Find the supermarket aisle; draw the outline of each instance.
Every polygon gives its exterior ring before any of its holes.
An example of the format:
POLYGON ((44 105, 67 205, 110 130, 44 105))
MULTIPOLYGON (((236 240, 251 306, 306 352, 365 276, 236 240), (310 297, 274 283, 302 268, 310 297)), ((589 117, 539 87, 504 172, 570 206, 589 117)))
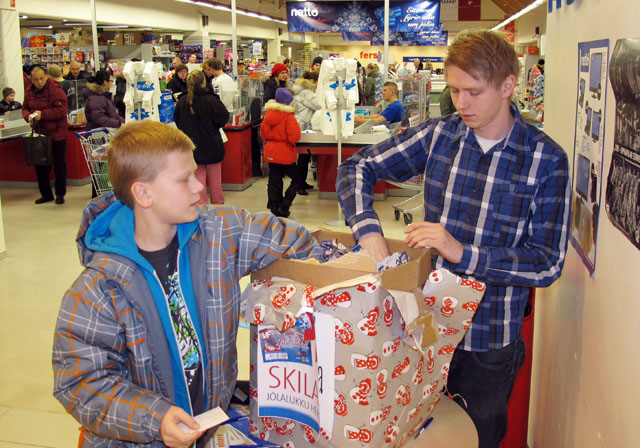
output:
MULTIPOLYGON (((65 205, 59 206, 52 203, 35 206, 33 201, 37 196, 37 190, 3 188, 0 192, 2 199, 4 226, 7 254, 0 262, 0 297, 2 308, 0 315, 0 423, 0 448, 31 447, 68 447, 76 445, 79 425, 52 396, 51 351, 54 325, 62 295, 81 270, 74 241, 82 210, 91 195, 91 186, 69 187, 65 205)), ((322 226, 324 221, 337 219, 337 202, 330 200, 319 200, 317 191, 313 191, 307 196, 298 196, 291 209, 291 217, 312 230, 322 226)), ((225 192, 226 203, 244 207, 251 211, 260 211, 266 209, 266 178, 260 180, 243 192, 225 192)), ((404 224, 394 220, 392 205, 403 198, 391 197, 383 202, 375 203, 387 236, 401 238, 404 224)), ((240 371, 248 372, 248 336, 239 341, 241 356, 240 371)))

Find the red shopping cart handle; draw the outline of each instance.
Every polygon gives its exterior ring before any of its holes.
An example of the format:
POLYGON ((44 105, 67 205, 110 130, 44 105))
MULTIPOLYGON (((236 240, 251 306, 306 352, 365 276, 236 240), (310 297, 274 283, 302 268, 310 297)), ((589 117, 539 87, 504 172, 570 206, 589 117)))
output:
POLYGON ((101 127, 103 128, 97 128, 92 130, 79 132, 75 132, 74 134, 77 139, 80 139, 94 133, 100 132, 109 133, 109 130, 105 127, 101 127))

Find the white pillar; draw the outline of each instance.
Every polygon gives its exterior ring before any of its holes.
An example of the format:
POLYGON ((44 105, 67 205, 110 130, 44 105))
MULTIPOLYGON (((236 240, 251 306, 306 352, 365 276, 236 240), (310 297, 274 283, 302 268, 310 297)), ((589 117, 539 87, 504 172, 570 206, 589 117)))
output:
POLYGON ((231 5, 232 9, 231 13, 232 25, 232 67, 233 79, 237 81, 238 69, 237 71, 238 58, 238 54, 237 45, 238 47, 237 38, 237 25, 236 18, 237 20, 236 11, 236 0, 231 0, 231 5))
POLYGON ((1 2, 0 4, 0 89, 6 86, 12 87, 16 93, 16 100, 22 103, 24 100, 24 88, 22 70, 22 61, 20 35, 19 16, 17 10, 1 2))

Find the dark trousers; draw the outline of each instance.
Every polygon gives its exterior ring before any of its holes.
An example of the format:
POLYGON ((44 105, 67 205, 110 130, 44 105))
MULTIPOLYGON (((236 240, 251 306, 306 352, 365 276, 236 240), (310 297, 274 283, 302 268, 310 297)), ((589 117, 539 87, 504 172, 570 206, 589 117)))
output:
POLYGON ((285 165, 283 164, 269 163, 268 194, 268 203, 267 207, 275 214, 279 211, 288 211, 300 187, 298 168, 296 164, 285 165), (291 178, 291 182, 283 196, 283 179, 285 175, 291 178))
MULTIPOLYGON (((66 193, 66 180, 67 176, 66 157, 66 138, 65 140, 53 141, 52 144, 53 164, 55 179, 55 197, 64 197, 66 193)), ((47 198, 53 198, 53 194, 50 183, 49 177, 51 170, 51 165, 44 166, 36 165, 35 167, 39 190, 42 197, 47 198)))
POLYGON ((299 179, 301 188, 304 188, 304 184, 306 183, 308 172, 309 163, 311 159, 311 154, 307 153, 308 154, 299 154, 297 160, 299 179))
POLYGON ((450 367, 450 371, 447 387, 449 394, 453 396, 459 394, 455 398, 456 402, 465 408, 475 425, 479 436, 479 448, 497 448, 506 433, 507 425, 507 404, 512 391, 514 382, 517 374, 524 361, 526 348, 521 336, 507 346, 500 349, 483 352, 472 352, 459 349, 455 351, 450 367))

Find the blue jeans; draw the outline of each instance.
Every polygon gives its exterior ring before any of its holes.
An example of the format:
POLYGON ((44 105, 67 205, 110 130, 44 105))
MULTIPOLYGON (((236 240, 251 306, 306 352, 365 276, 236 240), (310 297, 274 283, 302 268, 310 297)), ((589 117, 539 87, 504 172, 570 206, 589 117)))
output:
POLYGON ((482 352, 474 352, 457 349, 452 358, 447 386, 449 394, 453 396, 458 394, 455 399, 467 412, 476 426, 479 439, 479 448, 497 448, 507 430, 507 405, 517 373, 524 362, 526 347, 520 334, 517 339, 507 346, 499 349, 482 352))

